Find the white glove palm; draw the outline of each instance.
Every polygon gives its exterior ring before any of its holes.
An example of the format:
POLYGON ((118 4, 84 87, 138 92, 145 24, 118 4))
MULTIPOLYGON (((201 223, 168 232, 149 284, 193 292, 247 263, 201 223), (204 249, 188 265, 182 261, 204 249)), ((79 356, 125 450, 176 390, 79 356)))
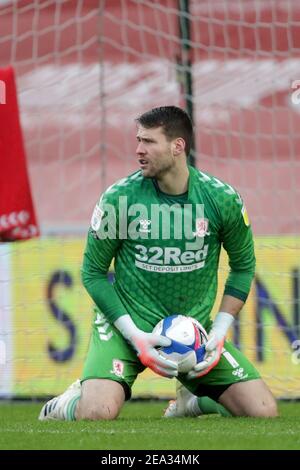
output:
POLYGON ((205 346, 205 354, 203 360, 196 365, 188 374, 188 379, 198 378, 209 373, 212 368, 218 363, 221 357, 222 352, 225 338, 224 336, 219 338, 216 333, 212 330, 208 336, 208 340, 205 346))
POLYGON ((143 365, 150 368, 159 375, 170 378, 178 376, 178 369, 176 363, 161 356, 156 348, 159 347, 168 346, 172 343, 170 339, 160 335, 145 332, 136 327, 130 316, 126 314, 117 319, 114 324, 122 334, 131 344, 137 352, 139 358, 143 365))
POLYGON ((188 374, 188 378, 192 379, 201 377, 209 373, 211 369, 217 365, 221 357, 223 349, 226 334, 234 319, 233 315, 229 314, 225 312, 219 312, 217 315, 212 328, 208 336, 207 344, 206 342, 205 347, 205 354, 203 360, 197 364, 188 374))
POLYGON ((147 367, 151 368, 152 370, 160 375, 167 377, 174 377, 178 375, 177 364, 172 361, 167 359, 160 355, 156 347, 170 346, 171 340, 165 337, 158 335, 150 333, 146 333, 140 330, 132 336, 131 340, 132 346, 136 349, 139 358, 142 363, 147 367))

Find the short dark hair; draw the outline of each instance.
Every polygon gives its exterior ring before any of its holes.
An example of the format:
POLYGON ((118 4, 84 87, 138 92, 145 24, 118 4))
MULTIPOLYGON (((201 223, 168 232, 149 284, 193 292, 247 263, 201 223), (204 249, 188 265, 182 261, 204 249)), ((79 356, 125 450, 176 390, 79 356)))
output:
POLYGON ((194 138, 193 131, 193 126, 190 116, 182 109, 175 106, 165 106, 154 108, 140 115, 136 120, 137 123, 146 128, 153 128, 162 127, 165 135, 169 140, 179 137, 184 139, 186 146, 186 155, 188 156, 192 147, 194 138))

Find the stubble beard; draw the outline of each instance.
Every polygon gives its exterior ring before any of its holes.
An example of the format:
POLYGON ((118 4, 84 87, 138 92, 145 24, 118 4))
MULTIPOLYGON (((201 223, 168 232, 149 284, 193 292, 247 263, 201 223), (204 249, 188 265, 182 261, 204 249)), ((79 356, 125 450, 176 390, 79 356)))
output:
POLYGON ((166 174, 172 169, 173 165, 171 162, 167 162, 157 168, 153 168, 153 167, 148 170, 142 170, 143 177, 148 178, 154 178, 159 181, 166 174))

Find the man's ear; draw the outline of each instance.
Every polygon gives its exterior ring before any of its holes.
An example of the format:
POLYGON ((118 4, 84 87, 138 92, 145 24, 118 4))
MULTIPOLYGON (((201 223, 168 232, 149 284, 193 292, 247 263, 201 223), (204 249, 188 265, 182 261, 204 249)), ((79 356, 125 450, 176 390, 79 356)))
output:
POLYGON ((173 152, 174 156, 175 156, 179 155, 185 151, 185 146, 186 148, 185 141, 183 138, 179 137, 180 138, 176 138, 173 142, 173 152))

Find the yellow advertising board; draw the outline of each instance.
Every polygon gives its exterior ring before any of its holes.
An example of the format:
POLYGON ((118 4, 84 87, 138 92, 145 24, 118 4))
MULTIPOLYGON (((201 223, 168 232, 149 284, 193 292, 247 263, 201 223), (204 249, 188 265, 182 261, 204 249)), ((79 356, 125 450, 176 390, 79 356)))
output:
MULTIPOLYGON (((40 239, 13 244, 11 250, 11 300, 13 340, 12 381, 12 395, 30 396, 53 395, 60 393, 73 381, 80 376, 84 359, 88 345, 92 316, 92 302, 81 284, 80 269, 85 241, 80 239, 40 239)), ((300 336, 295 324, 299 310, 300 270, 300 238, 262 238, 256 240, 257 275, 246 305, 240 315, 240 326, 236 327, 232 336, 242 350, 254 363, 277 396, 300 396, 300 356, 293 341, 300 336)), ((139 378, 133 388, 133 396, 158 396, 169 397, 174 395, 175 385, 174 380, 163 379, 146 370, 139 378)), ((219 294, 215 304, 214 313, 216 313, 227 274, 227 266, 226 255, 222 255, 219 288, 219 294)))
POLYGON ((14 245, 12 256, 12 271, 15 282, 12 287, 14 342, 13 380, 14 386, 13 393, 25 395, 53 395, 61 391, 74 379, 80 377, 83 359, 87 348, 92 316, 91 302, 88 295, 81 286, 80 275, 80 268, 84 245, 84 240, 56 239, 35 240, 14 245), (67 327, 62 325, 62 319, 69 320, 67 327))
POLYGON ((283 397, 289 397, 300 396, 300 263, 300 237, 262 237, 256 239, 256 254, 257 262, 256 277, 252 287, 251 294, 241 315, 241 348, 254 363, 276 396, 283 397))

